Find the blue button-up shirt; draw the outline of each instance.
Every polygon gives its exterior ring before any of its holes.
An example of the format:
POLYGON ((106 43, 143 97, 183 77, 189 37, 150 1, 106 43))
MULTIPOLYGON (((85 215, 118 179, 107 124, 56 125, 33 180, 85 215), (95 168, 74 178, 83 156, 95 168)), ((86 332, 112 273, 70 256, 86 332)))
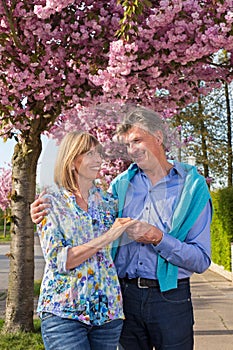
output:
POLYGON ((143 277, 152 279, 156 279, 157 261, 158 253, 169 262, 179 267, 178 272, 178 279, 188 277, 194 272, 200 273, 206 270, 210 264, 210 237, 211 205, 209 201, 199 216, 192 228, 188 233, 184 243, 168 234, 171 228, 172 217, 175 208, 178 202, 184 185, 186 174, 182 167, 176 162, 168 175, 163 178, 153 186, 149 178, 141 171, 137 172, 131 181, 130 185, 127 192, 123 216, 127 216, 147 222, 159 228, 163 233, 163 239, 156 247, 151 244, 138 243, 129 239, 126 233, 123 235, 115 261, 119 277, 123 278, 127 276, 128 278, 143 277))

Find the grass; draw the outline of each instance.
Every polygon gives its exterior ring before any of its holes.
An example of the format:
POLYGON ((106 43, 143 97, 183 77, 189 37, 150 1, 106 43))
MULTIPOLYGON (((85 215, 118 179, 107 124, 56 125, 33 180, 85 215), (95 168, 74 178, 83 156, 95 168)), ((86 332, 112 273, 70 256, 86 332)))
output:
POLYGON ((4 237, 4 226, 1 222, 0 227, 0 243, 9 242, 10 242, 11 238, 10 233, 10 226, 8 223, 6 226, 6 237, 4 237))
MULTIPOLYGON (((15 334, 1 334, 0 339, 0 349, 3 350, 44 350, 44 347, 40 330, 40 321, 41 320, 38 319, 34 320, 34 322, 35 332, 19 332, 15 334)), ((4 320, 0 319, 0 334, 4 324, 4 320)))
POLYGON ((9 242, 10 242, 11 238, 9 231, 6 231, 6 236, 5 238, 3 232, 4 232, 2 228, 1 227, 0 225, 0 243, 9 242))
MULTIPOLYGON (((44 347, 41 334, 40 325, 40 319, 34 319, 34 325, 35 331, 26 333, 27 332, 19 332, 15 334, 1 334, 4 324, 4 320, 0 318, 0 349, 3 350, 44 350, 44 347)), ((34 283, 34 296, 39 296, 41 281, 42 280, 36 280, 34 283)), ((6 299, 6 294, 2 296, 2 298, 6 299)), ((1 294, 0 297, 1 298, 1 294)))
POLYGON ((34 283, 34 296, 39 296, 40 292, 41 280, 35 280, 34 283))
MULTIPOLYGON (((15 334, 2 334, 1 332, 3 328, 4 324, 4 320, 0 318, 0 349, 3 350, 44 350, 44 347, 41 334, 40 325, 40 319, 34 319, 34 325, 35 331, 26 333, 27 332, 19 332, 15 334)), ((3 232, 3 228, 0 224, 0 243, 10 242, 10 235, 8 230, 5 238, 3 232)), ((34 296, 39 296, 41 280, 35 280, 34 283, 34 296)), ((0 296, 1 300, 6 298, 6 293, 2 293, 0 296)))

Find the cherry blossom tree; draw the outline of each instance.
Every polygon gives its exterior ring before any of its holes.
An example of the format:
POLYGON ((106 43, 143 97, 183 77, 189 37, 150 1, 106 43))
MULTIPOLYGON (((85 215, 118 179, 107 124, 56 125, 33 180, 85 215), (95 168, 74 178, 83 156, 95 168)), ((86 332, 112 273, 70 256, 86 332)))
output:
POLYGON ((12 192, 11 196, 12 228, 11 255, 5 331, 12 332, 21 329, 27 331, 33 329, 33 317, 34 244, 33 227, 29 214, 29 206, 35 196, 37 162, 41 151, 41 133, 53 131, 58 137, 71 128, 84 128, 89 130, 96 127, 103 131, 108 122, 112 120, 112 112, 104 114, 94 112, 94 107, 107 102, 111 105, 118 101, 122 104, 127 102, 149 106, 160 112, 164 118, 169 117, 184 105, 193 101, 201 93, 205 94, 218 84, 220 78, 231 80, 230 68, 233 62, 232 22, 233 24, 232 0, 158 0, 149 2, 101 0, 32 0, 26 1, 0 0, 0 124, 1 136, 6 139, 14 137, 17 141, 12 160, 12 192), (229 54, 229 64, 222 67, 214 65, 212 56, 223 46, 229 54), (199 87, 200 80, 206 83, 199 87), (91 111, 86 110, 92 105, 91 111))

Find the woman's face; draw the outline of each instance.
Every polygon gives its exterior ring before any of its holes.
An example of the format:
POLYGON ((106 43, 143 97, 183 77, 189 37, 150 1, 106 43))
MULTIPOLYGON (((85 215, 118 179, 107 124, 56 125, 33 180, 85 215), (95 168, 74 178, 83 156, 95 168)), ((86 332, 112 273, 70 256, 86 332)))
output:
POLYGON ((100 152, 100 150, 98 146, 93 146, 89 151, 83 154, 76 157, 74 161, 74 165, 75 169, 79 176, 81 176, 85 178, 93 180, 96 178, 101 166, 102 162, 102 156, 100 152))

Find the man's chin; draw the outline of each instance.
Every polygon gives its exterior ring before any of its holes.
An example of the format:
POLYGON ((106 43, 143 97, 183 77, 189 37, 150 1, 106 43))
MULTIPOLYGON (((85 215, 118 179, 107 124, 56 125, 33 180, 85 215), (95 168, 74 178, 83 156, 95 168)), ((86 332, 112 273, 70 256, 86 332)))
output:
POLYGON ((138 166, 139 167, 142 169, 143 169, 143 165, 145 165, 143 160, 141 159, 137 159, 139 160, 135 160, 135 162, 138 166))

